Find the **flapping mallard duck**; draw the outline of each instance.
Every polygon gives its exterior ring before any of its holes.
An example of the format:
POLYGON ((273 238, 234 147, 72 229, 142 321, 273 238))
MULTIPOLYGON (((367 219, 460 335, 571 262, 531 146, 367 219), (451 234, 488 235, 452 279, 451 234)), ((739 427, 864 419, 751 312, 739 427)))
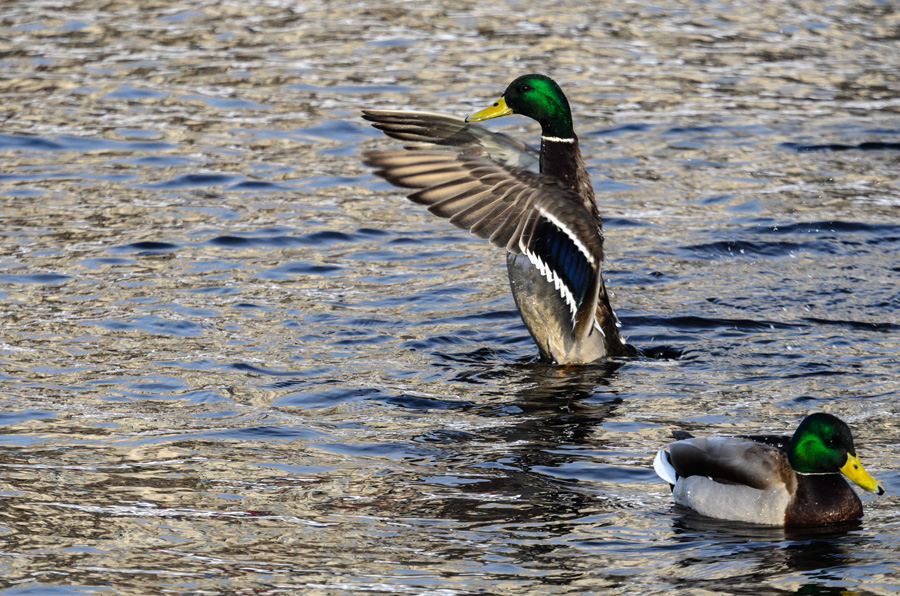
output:
POLYGON ((466 119, 422 112, 364 110, 363 117, 391 137, 410 142, 404 149, 365 153, 364 163, 379 169, 375 172, 396 186, 418 189, 408 199, 428 206, 430 212, 508 251, 507 266, 513 295, 522 318, 539 349, 541 358, 561 364, 587 363, 606 358, 637 354, 635 350, 622 341, 601 274, 603 251, 602 223, 594 199, 594 194, 573 127, 571 112, 565 95, 552 79, 532 73, 515 79, 496 102, 466 119), (542 128, 540 153, 511 138, 471 123, 516 113, 538 120, 542 128))
POLYGON ((792 436, 761 436, 694 438, 686 433, 676 434, 676 438, 687 437, 670 444, 667 450, 659 450, 653 462, 658 475, 672 485, 675 502, 708 517, 779 526, 810 526, 847 521, 863 517, 861 500, 840 474, 844 475, 864 489, 881 495, 885 490, 863 468, 856 454, 850 428, 834 415, 815 413, 805 418, 792 436))

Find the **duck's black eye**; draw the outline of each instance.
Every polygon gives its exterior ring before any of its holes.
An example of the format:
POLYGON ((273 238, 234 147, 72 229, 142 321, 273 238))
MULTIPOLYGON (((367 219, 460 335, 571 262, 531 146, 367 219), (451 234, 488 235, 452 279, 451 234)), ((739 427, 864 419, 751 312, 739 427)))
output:
POLYGON ((522 93, 526 93, 532 90, 531 86, 527 84, 523 84, 519 87, 519 91, 522 93))

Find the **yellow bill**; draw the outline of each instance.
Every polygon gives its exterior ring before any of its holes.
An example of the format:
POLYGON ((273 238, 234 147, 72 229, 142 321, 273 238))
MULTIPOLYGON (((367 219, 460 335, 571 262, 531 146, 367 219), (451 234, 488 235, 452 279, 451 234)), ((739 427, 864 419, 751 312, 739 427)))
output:
POLYGON ((486 108, 479 111, 466 118, 466 122, 476 122, 499 117, 512 114, 512 110, 506 104, 504 97, 500 97, 496 102, 486 108))
POLYGON ((881 495, 885 492, 882 486, 866 472, 857 456, 848 454, 847 460, 843 467, 840 468, 841 472, 851 480, 865 490, 881 495))

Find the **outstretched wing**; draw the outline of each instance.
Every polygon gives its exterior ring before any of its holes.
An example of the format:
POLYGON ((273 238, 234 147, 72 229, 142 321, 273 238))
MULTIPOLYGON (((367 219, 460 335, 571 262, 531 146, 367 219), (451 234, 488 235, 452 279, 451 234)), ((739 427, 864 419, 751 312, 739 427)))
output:
POLYGON ((375 173, 394 185, 418 190, 408 195, 410 200, 427 206, 430 212, 510 252, 525 255, 556 289, 569 306, 576 338, 586 337, 593 327, 602 280, 600 267, 603 257, 602 237, 595 217, 576 193, 553 178, 531 171, 537 160, 535 153, 510 138, 451 117, 419 112, 399 112, 366 110, 363 116, 388 135, 412 143, 401 150, 373 151, 364 154, 364 163, 375 168, 375 173))
POLYGON ((537 173, 540 168, 539 164, 540 160, 539 151, 507 135, 489 130, 483 126, 450 116, 425 112, 382 110, 363 110, 363 118, 390 137, 414 144, 407 145, 407 149, 432 145, 457 148, 461 152, 485 155, 497 163, 537 173))

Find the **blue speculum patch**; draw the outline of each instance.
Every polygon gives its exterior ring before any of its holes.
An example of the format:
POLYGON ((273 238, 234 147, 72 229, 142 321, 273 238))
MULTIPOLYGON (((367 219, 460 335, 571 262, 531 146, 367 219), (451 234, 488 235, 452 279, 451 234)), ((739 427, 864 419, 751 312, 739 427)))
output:
POLYGON ((580 250, 576 246, 568 235, 543 217, 538 224, 530 248, 533 254, 555 272, 572 294, 577 309, 581 306, 588 290, 594 283, 594 269, 580 250))

